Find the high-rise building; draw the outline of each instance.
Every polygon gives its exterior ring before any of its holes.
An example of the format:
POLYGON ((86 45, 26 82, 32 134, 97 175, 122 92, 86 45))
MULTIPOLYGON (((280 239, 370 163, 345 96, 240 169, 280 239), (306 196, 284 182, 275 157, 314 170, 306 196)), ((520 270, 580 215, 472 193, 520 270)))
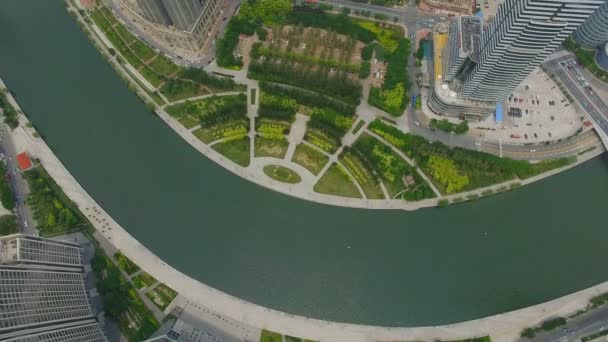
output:
POLYGON ((98 323, 94 320, 87 320, 54 325, 47 328, 31 329, 23 331, 18 331, 8 334, 1 335, 3 341, 8 342, 74 342, 78 341, 87 342, 107 342, 105 336, 98 323))
POLYGON ((474 16, 465 16, 457 18, 457 21, 450 26, 448 42, 443 53, 444 58, 443 61, 443 80, 450 83, 456 79, 461 79, 464 75, 468 74, 469 69, 475 66, 479 61, 479 39, 481 34, 482 22, 480 17, 474 16))
POLYGON ((498 9, 496 16, 490 21, 489 26, 482 34, 480 40, 480 60, 463 82, 461 95, 470 99, 484 101, 502 101, 550 54, 579 26, 604 3, 604 0, 506 0, 498 9))
POLYGON ((208 46, 214 26, 218 21, 225 5, 225 0, 116 0, 121 4, 120 8, 124 14, 130 17, 135 29, 145 32, 144 36, 152 38, 155 42, 169 48, 177 55, 193 60, 193 56, 202 57, 205 51, 203 47, 208 46))
POLYGON ((573 37, 576 43, 585 48, 590 49, 594 49, 608 42, 608 1, 604 0, 604 4, 583 24, 574 32, 573 37))
POLYGON ((162 0, 165 9, 171 19, 174 26, 179 29, 185 31, 189 31, 195 23, 201 13, 203 8, 201 0, 162 0))
POLYGON ((18 234, 0 237, 0 340, 17 341, 106 341, 102 331, 94 317, 85 283, 83 266, 79 245, 18 234))
POLYGON ((140 7, 142 11, 143 16, 149 21, 158 24, 168 26, 173 24, 161 0, 137 0, 137 2, 140 7))

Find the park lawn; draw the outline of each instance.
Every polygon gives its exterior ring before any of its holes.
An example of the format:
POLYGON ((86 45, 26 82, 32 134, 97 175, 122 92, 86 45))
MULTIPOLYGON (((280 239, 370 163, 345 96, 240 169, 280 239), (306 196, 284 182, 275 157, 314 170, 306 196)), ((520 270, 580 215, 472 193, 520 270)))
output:
POLYGON ((114 259, 118 262, 119 268, 126 272, 129 276, 136 272, 139 271, 139 267, 123 254, 121 252, 117 252, 114 256, 114 259))
POLYGON ((355 23, 359 26, 368 30, 372 32, 376 35, 376 40, 385 47, 388 51, 392 52, 396 49, 398 45, 399 39, 404 37, 404 33, 402 28, 396 25, 384 24, 377 23, 369 20, 361 19, 353 19, 355 23), (388 27, 381 27, 386 26, 388 27))
POLYGON ((130 33, 123 25, 117 25, 113 27, 128 46, 138 40, 137 39, 137 38, 130 33))
POLYGON ((149 287, 158 281, 156 279, 147 273, 142 271, 142 272, 133 277, 132 280, 136 288, 141 289, 145 287, 149 287))
POLYGON ((159 75, 150 69, 146 67, 142 67, 139 71, 144 78, 151 84, 156 88, 157 88, 165 81, 163 77, 159 75))
POLYGON ((146 62, 156 55, 156 52, 149 47, 144 43, 138 40, 134 41, 129 47, 142 61, 146 62))
POLYGON ((256 134, 254 148, 254 153, 255 157, 272 157, 280 159, 284 158, 289 146, 289 143, 285 137, 279 138, 274 137, 272 138, 266 138, 256 134))
POLYGON ((281 342, 283 341, 282 337, 283 337, 281 334, 271 331, 264 329, 263 328, 260 338, 260 342, 281 342))
POLYGON ((232 138, 238 136, 242 136, 246 135, 249 129, 249 120, 240 119, 238 120, 233 120, 225 122, 221 124, 209 127, 203 127, 196 129, 193 133, 198 139, 207 144, 220 139, 227 138, 232 138))
POLYGON ((315 185, 313 190, 320 193, 344 197, 357 198, 362 198, 362 196, 350 177, 342 167, 334 163, 323 175, 315 185))
POLYGON ((250 162, 250 138, 246 136, 241 138, 218 143, 211 146, 213 149, 227 158, 233 161, 239 165, 245 167, 249 166, 250 162))
POLYGON ((111 25, 109 22, 103 15, 99 10, 96 10, 90 14, 90 16, 93 20, 95 24, 96 25, 104 32, 111 30, 111 25))
POLYGON ((268 165, 263 168, 264 173, 269 177, 273 179, 284 183, 295 184, 301 182, 301 177, 294 171, 288 168, 282 166, 276 165, 268 165))
POLYGON ((148 67, 160 74, 167 76, 171 76, 179 71, 179 67, 166 57, 160 54, 158 54, 154 60, 148 63, 148 67))
POLYGON ((118 23, 118 21, 114 15, 112 13, 106 6, 102 5, 103 6, 99 7, 99 11, 103 12, 103 15, 107 18, 109 22, 113 24, 118 23))
POLYGON ((362 160, 358 156, 353 153, 345 150, 340 156, 340 160, 342 164, 350 173, 361 187, 368 199, 384 199, 385 197, 383 192, 376 178, 370 169, 368 169, 362 160))
POLYGON ((320 173, 329 160, 329 157, 317 150, 301 142, 296 148, 294 154, 292 158, 292 162, 296 163, 302 166, 311 172, 312 174, 317 175, 320 173))

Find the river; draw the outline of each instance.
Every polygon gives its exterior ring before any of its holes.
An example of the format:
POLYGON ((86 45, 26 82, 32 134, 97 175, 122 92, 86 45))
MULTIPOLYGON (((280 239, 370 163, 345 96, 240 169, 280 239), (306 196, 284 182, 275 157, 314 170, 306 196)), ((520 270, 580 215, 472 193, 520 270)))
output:
POLYGON ((478 318, 543 302, 608 280, 608 271, 604 262, 608 233, 605 212, 608 208, 608 158, 601 157, 559 175, 516 190, 470 203, 414 212, 357 210, 318 205, 265 190, 228 172, 199 154, 145 107, 102 58, 68 14, 61 0, 0 0, 0 74, 43 137, 83 187, 125 228, 165 261, 202 282, 255 303, 297 314, 338 321, 395 326, 434 325, 478 318))

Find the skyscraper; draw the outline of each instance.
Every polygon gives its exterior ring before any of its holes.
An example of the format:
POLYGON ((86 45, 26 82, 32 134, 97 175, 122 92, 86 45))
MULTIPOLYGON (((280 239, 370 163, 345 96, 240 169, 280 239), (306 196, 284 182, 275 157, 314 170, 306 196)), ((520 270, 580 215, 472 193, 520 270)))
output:
POLYGON ((481 34, 479 61, 464 80, 462 86, 462 96, 473 100, 490 101, 502 101, 550 54, 579 26, 604 3, 604 0, 506 0, 498 9, 496 16, 491 20, 488 28, 481 34))
POLYGON ((179 29, 185 31, 190 31, 203 10, 202 0, 162 0, 164 7, 174 26, 179 29))
POLYGON ((583 48, 594 49, 608 42, 608 1, 605 0, 603 5, 583 24, 574 32, 573 37, 577 44, 581 45, 583 48))
POLYGON ((106 342, 105 337, 94 317, 84 280, 84 267, 81 258, 79 245, 75 244, 16 234, 0 237, 0 341, 93 341, 106 342))
POLYGON ((141 8, 144 17, 151 22, 158 24, 168 26, 173 24, 168 14, 163 5, 162 0, 136 0, 141 8))

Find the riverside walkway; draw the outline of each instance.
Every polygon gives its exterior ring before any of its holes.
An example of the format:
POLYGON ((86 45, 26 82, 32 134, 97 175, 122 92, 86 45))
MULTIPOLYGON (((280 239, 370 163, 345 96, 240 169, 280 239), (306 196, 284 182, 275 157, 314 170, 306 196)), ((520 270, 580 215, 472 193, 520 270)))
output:
MULTIPOLYGON (((352 342, 375 341, 451 340, 490 335, 494 341, 512 341, 517 339, 521 330, 553 316, 570 314, 585 307, 589 298, 608 291, 608 282, 593 287, 546 303, 515 311, 481 319, 455 324, 428 327, 400 328, 361 325, 341 323, 313 319, 281 312, 248 302, 222 292, 187 276, 163 261, 134 238, 105 212, 80 185, 41 138, 35 136, 33 127, 29 127, 27 118, 20 114, 19 119, 22 125, 14 130, 11 135, 18 149, 27 151, 43 165, 50 175, 66 194, 91 220, 94 227, 103 237, 144 270, 161 282, 166 284, 194 302, 211 309, 223 316, 254 327, 269 329, 280 333, 322 341, 348 341, 352 342)), ((10 94, 9 101, 15 108, 19 108, 10 94)), ((0 80, 0 87, 4 85, 0 80)))

